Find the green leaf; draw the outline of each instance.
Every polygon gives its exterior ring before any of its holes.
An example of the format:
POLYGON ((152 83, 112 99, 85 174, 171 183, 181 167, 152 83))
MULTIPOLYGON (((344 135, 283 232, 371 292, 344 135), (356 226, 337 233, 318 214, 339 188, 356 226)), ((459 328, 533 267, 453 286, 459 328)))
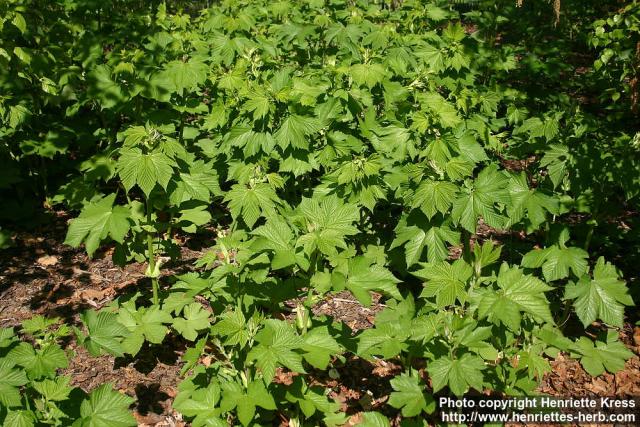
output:
POLYGON ((315 198, 309 199, 304 197, 298 208, 305 217, 306 233, 298 239, 298 244, 303 246, 307 255, 313 253, 316 249, 328 256, 337 256, 337 248, 346 249, 345 237, 356 234, 359 230, 352 224, 359 219, 359 211, 356 205, 341 202, 337 197, 332 195, 319 200, 315 198))
POLYGON ((67 356, 60 346, 54 343, 45 345, 39 349, 35 349, 28 343, 22 342, 8 353, 7 358, 16 364, 24 367, 30 379, 38 379, 44 377, 53 377, 56 373, 57 369, 65 368, 68 364, 67 356))
POLYGON ((511 196, 511 203, 507 208, 509 219, 507 226, 510 226, 519 222, 524 218, 530 223, 529 232, 537 229, 546 221, 547 213, 558 214, 559 212, 558 200, 552 197, 546 195, 535 189, 530 189, 527 183, 526 175, 523 171, 521 174, 511 176, 509 187, 509 192, 511 196))
POLYGON ((228 311, 219 316, 219 320, 211 329, 211 334, 215 336, 220 335, 226 337, 224 344, 228 346, 239 345, 243 348, 245 346, 250 337, 247 327, 247 322, 245 317, 241 310, 237 309, 232 311, 228 311))
POLYGON ((491 321, 498 324, 502 323, 515 332, 519 331, 522 311, 536 318, 548 323, 554 323, 549 307, 549 302, 543 293, 554 289, 533 276, 524 274, 522 270, 516 267, 510 267, 505 263, 501 268, 497 280, 498 290, 484 289, 481 294, 478 305, 478 315, 482 318, 487 318, 491 321))
POLYGON ((292 147, 304 150, 308 150, 310 146, 309 136, 319 131, 323 125, 314 117, 307 117, 293 114, 284 119, 274 136, 279 145, 283 150, 291 145, 292 147))
POLYGON ((252 228, 261 216, 274 216, 276 203, 279 203, 279 199, 272 187, 266 183, 259 183, 254 186, 249 188, 241 184, 235 184, 225 197, 224 201, 229 202, 228 207, 234 220, 241 216, 248 227, 252 228))
POLYGON ((34 412, 30 410, 16 410, 14 411, 9 411, 6 416, 3 423, 3 427, 32 427, 36 425, 37 420, 36 416, 34 412))
POLYGON ((10 21, 15 27, 19 29, 22 34, 25 34, 27 31, 27 25, 25 20, 22 14, 16 12, 13 17, 14 18, 10 21))
POLYGON ((185 306, 182 317, 174 319, 172 326, 185 338, 190 341, 195 341, 199 331, 209 328, 210 324, 209 317, 209 312, 203 309, 202 305, 198 303, 193 303, 185 306))
POLYGON ((271 102, 269 98, 263 95, 256 93, 252 93, 248 100, 245 102, 244 107, 246 110, 252 112, 254 120, 258 120, 268 115, 271 107, 271 102))
POLYGON ((460 224, 463 228, 472 233, 475 233, 476 228, 479 217, 482 217, 485 222, 492 227, 502 229, 506 224, 506 219, 500 213, 500 208, 499 204, 506 204, 509 200, 509 195, 507 191, 508 179, 502 172, 498 171, 496 165, 490 165, 481 171, 477 178, 473 183, 467 181, 461 193, 460 197, 453 202, 453 208, 451 214, 455 224, 460 224))
POLYGON ((543 355, 544 345, 539 344, 531 347, 526 351, 519 352, 519 366, 526 367, 528 371, 528 375, 530 379, 536 379, 540 381, 546 373, 551 372, 551 367, 548 360, 543 355))
POLYGON ((438 222, 407 226, 406 218, 401 220, 396 228, 396 236, 391 245, 390 249, 400 246, 404 244, 406 263, 408 268, 420 262, 424 249, 427 248, 427 262, 433 262, 443 261, 449 257, 449 245, 454 245, 458 243, 460 239, 460 233, 452 230, 445 224, 437 225, 438 222))
POLYGON ((258 252, 265 250, 271 250, 274 254, 272 261, 272 269, 278 269, 285 268, 295 264, 299 261, 297 254, 294 247, 294 236, 293 232, 285 220, 280 217, 274 217, 268 219, 266 224, 255 229, 251 233, 257 237, 252 245, 252 249, 258 252))
POLYGON ((332 336, 326 326, 314 327, 302 337, 303 342, 300 348, 306 352, 303 355, 304 359, 314 367, 321 370, 326 369, 332 357, 340 353, 343 349, 332 336))
POLYGON ((580 277, 588 271, 588 253, 582 249, 574 247, 562 247, 555 245, 544 249, 535 249, 527 253, 522 260, 521 265, 528 268, 537 268, 542 267, 544 278, 548 281, 560 280, 569 277, 571 270, 576 277, 580 277))
POLYGON ((635 355, 629 350, 618 339, 616 331, 609 331, 606 338, 606 342, 599 340, 594 342, 586 337, 581 337, 576 343, 575 354, 572 355, 579 358, 582 365, 587 372, 592 376, 598 376, 607 371, 614 374, 624 368, 626 361, 635 355))
POLYGON ((109 109, 115 107, 124 102, 126 98, 119 84, 112 79, 111 74, 111 69, 106 65, 97 65, 87 76, 87 80, 88 84, 87 93, 92 98, 97 100, 103 108, 109 109))
POLYGON ((436 297, 436 304, 441 308, 454 304, 456 300, 464 303, 466 299, 466 290, 467 282, 470 278, 472 274, 472 269, 464 260, 459 259, 451 263, 445 261, 430 263, 421 263, 423 269, 411 273, 421 278, 425 279, 425 286, 421 294, 422 297, 436 297))
POLYGON ((33 383, 33 388, 44 397, 47 401, 64 401, 69 397, 69 393, 74 389, 69 386, 71 380, 71 376, 58 376, 52 380, 50 379, 46 379, 40 382, 33 383))
POLYGON ((118 311, 118 322, 126 327, 129 330, 121 344, 123 349, 127 353, 134 355, 139 352, 145 340, 155 344, 161 344, 169 330, 165 324, 170 324, 173 320, 170 314, 162 310, 157 306, 152 306, 148 308, 141 307, 136 309, 135 304, 135 300, 133 299, 121 305, 118 311))
POLYGON ((483 391, 483 377, 482 372, 485 368, 484 363, 480 357, 466 353, 458 359, 451 359, 448 357, 442 357, 428 364, 427 369, 432 380, 433 391, 437 392, 447 385, 454 394, 459 397, 468 391, 471 386, 478 391, 483 391))
POLYGON ((357 425, 364 427, 390 427, 389 419, 382 414, 377 412, 363 412, 362 415, 362 422, 357 425))
POLYGON ((266 382, 270 383, 275 375, 277 366, 284 366, 296 373, 306 373, 302 364, 302 356, 294 350, 299 349, 304 342, 286 322, 271 319, 266 321, 266 327, 256 335, 256 340, 259 344, 253 347, 246 357, 248 361, 256 360, 256 365, 261 371, 266 382))
POLYGON ((87 253, 91 256, 95 253, 101 241, 109 237, 119 243, 123 242, 125 237, 131 228, 130 211, 126 207, 120 206, 113 206, 116 195, 112 194, 94 202, 88 203, 83 209, 79 216, 71 221, 64 243, 73 247, 78 247, 84 240, 87 253))
POLYGON ((124 394, 113 391, 111 384, 103 384, 91 392, 88 398, 83 401, 80 407, 80 418, 79 426, 84 427, 133 427, 137 425, 135 420, 128 408, 134 401, 134 399, 124 394))
POLYGON ((375 328, 367 329, 358 336, 358 341, 357 354, 362 357, 371 360, 374 356, 379 355, 386 359, 392 358, 407 350, 408 346, 407 339, 411 332, 398 322, 386 322, 375 326, 375 328))
POLYGON ((216 407, 221 396, 221 389, 219 384, 214 380, 205 388, 200 388, 196 390, 181 390, 178 394, 172 405, 175 410, 188 417, 195 417, 191 425, 198 426, 203 426, 226 427, 228 424, 220 418, 220 409, 216 407))
POLYGON ((579 318, 585 327, 598 319, 610 325, 623 327, 624 306, 633 306, 633 301, 624 282, 620 280, 615 267, 600 257, 597 262, 593 272, 593 280, 585 274, 577 283, 569 284, 565 290, 565 299, 574 299, 574 307, 579 318))
POLYGON ((442 127, 447 128, 451 128, 456 126, 462 121, 455 107, 437 92, 426 92, 418 96, 422 108, 428 111, 436 117, 442 127))
POLYGON ((212 217, 208 210, 206 205, 198 206, 194 208, 180 210, 180 215, 176 220, 183 230, 190 233, 195 233, 198 226, 202 226, 210 222, 212 217))
POLYGON ((185 91, 192 91, 196 89, 206 81, 208 70, 208 66, 202 62, 191 59, 185 62, 178 60, 170 61, 165 67, 165 69, 162 73, 162 78, 170 82, 172 90, 180 95, 185 91))
POLYGON ((386 74, 384 66, 374 63, 368 64, 356 64, 351 66, 350 70, 350 74, 356 84, 361 85, 365 85, 369 88, 373 87, 377 84, 381 83, 386 74))
POLYGON ((25 370, 14 368, 14 363, 5 358, 6 359, 0 359, 0 405, 8 408, 21 406, 20 392, 19 387, 29 383, 25 370))
POLYGON ((555 188, 557 187, 567 175, 568 165, 573 158, 567 146, 554 144, 549 146, 540 162, 540 167, 547 167, 550 178, 555 188))
POLYGON ((457 193, 458 188, 455 184, 444 181, 436 181, 427 179, 421 182, 414 195, 412 202, 412 208, 420 208, 430 220, 437 212, 445 214, 449 209, 457 193))
POLYGON ((140 149, 135 148, 121 151, 121 155, 117 163, 118 174, 126 190, 129 191, 137 184, 147 197, 158 183, 165 190, 173 174, 173 162, 168 156, 161 152, 143 153, 140 149))
POLYGON ((262 381, 254 381, 248 384, 246 392, 238 383, 227 382, 222 384, 223 392, 223 399, 220 406, 223 411, 229 411, 237 407, 237 412, 238 418, 243 425, 247 425, 253 420, 257 406, 270 410, 275 410, 276 406, 275 402, 271 394, 267 390, 262 381))
POLYGON ((189 174, 183 173, 178 174, 180 179, 176 182, 176 188, 170 196, 172 201, 177 204, 190 200, 197 200, 209 203, 211 194, 219 193, 219 185, 217 181, 217 175, 214 173, 202 173, 194 172, 189 174))
POLYGON ((376 263, 372 259, 362 256, 358 256, 349 260, 348 264, 349 270, 346 282, 346 288, 351 291, 358 301, 364 305, 371 305, 371 291, 378 291, 399 300, 402 298, 397 288, 397 284, 401 282, 386 268, 376 263))
POLYGON ((426 386, 422 380, 416 375, 410 375, 405 372, 390 381, 394 391, 390 395, 388 404, 395 408, 402 409, 402 415, 405 417, 412 417, 420 415, 423 411, 430 414, 434 412, 435 408, 435 402, 432 396, 424 393, 426 386))
POLYGON ((98 312, 89 309, 80 315, 80 319, 86 327, 88 332, 88 336, 81 340, 82 344, 89 352, 93 356, 99 356, 105 351, 116 356, 122 357, 124 354, 121 343, 123 337, 128 335, 128 331, 122 324, 118 322, 118 316, 105 310, 98 312))

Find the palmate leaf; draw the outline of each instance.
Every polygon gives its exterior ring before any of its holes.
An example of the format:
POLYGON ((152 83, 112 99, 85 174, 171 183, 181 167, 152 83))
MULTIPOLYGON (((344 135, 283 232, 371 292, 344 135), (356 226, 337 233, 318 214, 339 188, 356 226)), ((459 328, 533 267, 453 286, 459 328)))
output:
POLYGON ((294 149, 290 147, 282 155, 283 159, 280 164, 279 172, 290 172, 297 178, 309 173, 315 169, 321 168, 315 158, 315 154, 312 152, 307 152, 306 150, 294 149))
POLYGON ((568 166, 572 161, 573 157, 567 146, 554 144, 549 146, 540 162, 540 167, 547 167, 549 175, 554 187, 556 187, 560 184, 567 174, 568 166))
POLYGON ((161 152, 143 153, 140 149, 135 148, 121 151, 121 155, 117 163, 118 174, 126 190, 129 191, 137 184, 147 197, 149 196, 154 187, 158 184, 166 190, 169 182, 173 174, 173 160, 161 152))
POLYGON ((302 245, 306 253, 311 254, 316 249, 329 257, 337 254, 337 248, 346 248, 345 237, 356 234, 359 230, 351 224, 358 220, 359 214, 357 206, 343 203, 336 195, 330 195, 319 200, 315 198, 304 198, 298 207, 298 209, 304 217, 307 232, 299 238, 297 244, 302 245))
POLYGON ((89 83, 87 91, 88 95, 97 100, 103 108, 112 108, 124 102, 126 98, 119 84, 112 79, 111 70, 107 65, 98 65, 88 74, 87 79, 88 83, 89 83))
POLYGON ((495 165, 490 165, 481 171, 476 179, 472 184, 469 180, 460 195, 460 197, 454 201, 451 215, 455 224, 459 224, 469 232, 474 233, 476 229, 478 218, 482 217, 487 224, 495 228, 502 229, 506 223, 506 218, 500 214, 499 204, 507 204, 509 201, 509 195, 507 191, 508 180, 504 173, 500 172, 495 165))
POLYGON ((79 340, 92 356, 98 356, 106 352, 120 357, 124 355, 121 343, 123 338, 128 334, 127 328, 118 322, 118 316, 114 313, 103 310, 99 312, 92 310, 88 310, 80 315, 80 319, 87 328, 88 336, 83 335, 80 331, 76 330, 79 340))
POLYGON ((408 156, 415 156, 417 152, 415 145, 415 141, 412 137, 411 131, 400 124, 393 124, 388 126, 377 128, 376 133, 380 138, 373 138, 371 142, 377 152, 382 153, 391 158, 397 161, 403 161, 408 156))
POLYGON ((625 368, 625 361, 629 359, 635 355, 622 343, 618 339, 618 333, 615 331, 609 331, 606 337, 606 341, 598 340, 594 342, 586 337, 582 337, 576 342, 575 353, 572 352, 572 356, 579 358, 582 365, 587 372, 594 377, 603 374, 605 370, 611 373, 615 373, 625 368))
POLYGON ((324 421, 329 426, 341 425, 345 423, 348 417, 342 412, 340 412, 340 404, 328 397, 325 393, 325 389, 321 387, 308 387, 305 382, 301 377, 294 377, 293 384, 287 386, 286 394, 285 396, 288 401, 299 407, 305 417, 310 418, 317 412, 324 415, 324 421))
POLYGON ((3 427, 35 427, 37 420, 36 415, 33 411, 29 410, 16 410, 8 412, 3 422, 3 427))
POLYGON ((482 318, 486 318, 497 324, 502 323, 513 331, 519 331, 522 311, 542 321, 552 324, 554 323, 549 307, 549 302, 543 293, 554 289, 533 276, 524 274, 522 270, 516 267, 509 267, 506 263, 501 266, 497 281, 499 290, 484 289, 480 295, 478 306, 478 315, 482 318))
POLYGON ((341 352, 342 348, 332 336, 326 326, 322 326, 313 328, 302 337, 303 343, 301 347, 304 351, 303 357, 309 364, 318 369, 326 369, 331 359, 331 357, 341 352))
POLYGON ((160 344, 164 339, 168 330, 166 325, 172 322, 172 316, 168 313, 162 310, 157 306, 135 308, 135 299, 132 299, 121 305, 118 311, 118 322, 127 328, 128 332, 121 344, 124 352, 134 355, 139 352, 145 340, 155 344, 160 344))
POLYGON ((244 315, 240 309, 223 313, 220 317, 218 322, 212 327, 211 332, 214 335, 220 335, 226 337, 224 344, 227 345, 239 345, 243 348, 249 339, 249 333, 247 329, 247 323, 244 315))
POLYGON ((279 203, 279 198, 271 186, 266 183, 259 183, 251 187, 240 184, 235 184, 225 197, 224 201, 229 202, 228 207, 234 220, 241 216, 248 227, 252 228, 261 216, 274 215, 276 203, 279 203))
POLYGON ((95 253, 101 241, 109 237, 121 244, 131 227, 130 214, 130 210, 123 206, 113 206, 116 195, 112 194, 97 201, 88 203, 83 209, 79 216, 71 221, 64 243, 73 247, 77 247, 84 241, 87 253, 91 256, 95 253))
POLYGON ((310 146, 309 136, 319 131, 323 127, 319 120, 313 117, 302 116, 293 114, 284 119, 274 136, 279 145, 283 150, 291 145, 292 147, 308 151, 310 146))
POLYGON ((211 219, 211 215, 207 209, 207 205, 201 205, 193 208, 180 210, 180 215, 175 220, 182 230, 190 233, 194 233, 197 231, 197 227, 207 224, 211 219))
POLYGON ((411 273, 425 280, 425 286, 420 297, 435 297, 436 304, 441 308, 454 304, 456 300, 464 304, 466 297, 466 289, 467 283, 472 274, 472 268, 464 261, 459 259, 451 263, 445 261, 429 263, 421 263, 422 269, 411 273))
POLYGON ((454 245, 458 243, 460 239, 460 233, 450 229, 446 223, 435 221, 415 221, 417 225, 406 225, 410 218, 402 218, 395 229, 396 236, 389 249, 392 249, 404 245, 406 262, 408 268, 421 261, 423 252, 426 247, 427 251, 427 261, 431 262, 444 261, 449 255, 449 245, 454 245))
POLYGON ((384 322, 380 324, 376 324, 375 328, 365 329, 358 337, 357 355, 366 359, 374 359, 374 356, 380 356, 386 359, 392 358, 397 356, 408 349, 409 343, 406 341, 412 332, 405 325, 399 322, 384 322))
POLYGON ((207 65, 197 60, 191 59, 185 62, 179 60, 175 60, 168 63, 162 73, 162 78, 169 82, 172 91, 176 92, 181 96, 185 90, 192 91, 205 82, 207 77, 208 69, 207 65))
POLYGON ((554 245, 544 249, 535 249, 527 253, 522 260, 521 265, 528 268, 537 268, 542 267, 544 278, 548 281, 560 280, 569 277, 571 270, 576 277, 580 277, 588 271, 588 253, 582 249, 575 247, 566 247, 563 245, 554 245))
POLYGON ((521 351, 519 354, 520 357, 519 362, 519 366, 527 369, 528 377, 532 379, 542 380, 543 376, 552 370, 548 360, 544 356, 544 344, 536 344, 528 349, 527 351, 521 351))
POLYGON ((462 121, 455 107, 437 92, 428 92, 419 95, 418 98, 423 109, 429 112, 434 116, 435 116, 439 124, 444 128, 450 128, 454 127, 462 121))
POLYGON ((437 181, 430 179, 425 179, 419 185, 414 194, 411 204, 411 208, 420 208, 430 220, 438 212, 444 215, 450 208, 458 190, 457 186, 451 182, 443 181, 437 181))
POLYGON ((269 112, 271 108, 271 101, 268 97, 263 94, 257 93, 251 93, 247 101, 245 102, 244 107, 248 111, 252 113, 254 120, 259 120, 266 116, 269 112))
POLYGON ((348 290, 357 298, 360 303, 367 306, 371 304, 371 292, 375 291, 383 293, 397 300, 403 299, 396 285, 401 282, 388 269, 381 265, 376 263, 370 258, 362 256, 358 256, 348 260, 348 272, 345 285, 348 290))
POLYGON ((485 365, 481 358, 466 352, 463 356, 457 359, 452 359, 446 356, 438 359, 428 364, 427 369, 432 380, 433 391, 437 392, 447 385, 454 394, 459 397, 466 393, 470 387, 482 392, 483 376, 482 372, 485 368, 485 365))
POLYGON ((304 373, 306 372, 302 364, 302 356, 296 350, 302 346, 303 340, 296 333, 290 325, 285 322, 273 319, 266 320, 266 327, 257 334, 256 340, 259 344, 253 347, 247 356, 247 360, 251 361, 256 360, 256 366, 262 371, 265 382, 270 383, 275 375, 277 366, 284 366, 295 372, 304 373))
POLYGON ((173 320, 172 326, 185 338, 190 341, 195 341, 199 331, 206 329, 210 326, 209 317, 209 312, 203 309, 202 305, 198 303, 192 303, 183 308, 183 317, 180 317, 173 320))
POLYGON ((229 426, 220 416, 222 410, 216 407, 221 397, 221 389, 219 384, 214 380, 205 388, 201 388, 194 390, 181 390, 178 394, 172 405, 175 410, 188 417, 195 417, 191 422, 192 426, 202 426, 225 427, 229 426))
POLYGON ((62 401, 66 400, 73 389, 70 385, 71 377, 69 376, 58 376, 53 379, 43 379, 45 380, 33 384, 34 389, 49 401, 62 401))
POLYGON ((73 425, 79 427, 132 427, 138 425, 128 408, 134 401, 134 399, 124 394, 113 391, 111 384, 103 384, 89 394, 89 398, 83 401, 80 407, 80 419, 73 425))
POLYGON ((381 83, 386 74, 384 66, 380 64, 372 63, 367 64, 356 64, 351 66, 350 71, 350 75, 355 83, 359 85, 365 85, 369 88, 373 87, 377 84, 381 83))
POLYGON ((598 319, 610 325, 623 327, 624 306, 633 306, 633 300, 629 294, 625 282, 620 280, 615 267, 600 257, 593 271, 593 280, 586 274, 576 283, 570 284, 565 289, 565 299, 573 299, 576 313, 585 327, 598 319))
POLYGON ((53 377, 58 369, 67 367, 68 361, 66 354, 58 344, 48 344, 39 349, 35 349, 28 343, 22 342, 8 353, 7 358, 15 364, 23 367, 30 379, 38 379, 44 377, 53 377))
POLYGON ((242 425, 248 425, 253 419, 258 406, 268 410, 276 410, 276 405, 275 400, 266 388, 262 381, 251 381, 245 391, 239 384, 231 382, 222 383, 223 397, 220 406, 221 410, 226 412, 236 408, 238 418, 242 425))
POLYGON ((258 237, 252 244, 252 249, 258 252, 265 250, 272 251, 274 255, 271 262, 272 268, 277 269, 288 267, 297 263, 304 265, 304 261, 296 251, 294 245, 295 241, 293 232, 285 220, 279 217, 269 218, 265 225, 258 227, 251 233, 258 237))
POLYGON ((507 208, 509 219, 507 226, 510 226, 519 222, 525 217, 529 225, 527 229, 529 232, 539 228, 546 220, 547 212, 554 214, 559 214, 558 200, 535 189, 530 189, 527 183, 526 175, 523 171, 521 174, 512 176, 509 183, 509 191, 511 198, 511 202, 507 208))
POLYGON ((189 200, 197 200, 209 203, 212 194, 216 195, 222 193, 219 187, 217 174, 211 173, 180 173, 179 178, 169 185, 170 190, 173 185, 176 187, 171 191, 170 200, 172 204, 177 205, 189 200))
POLYGON ((420 415, 423 411, 430 414, 434 412, 435 408, 435 402, 432 396, 425 393, 426 386, 419 376, 403 373, 390 381, 394 391, 390 394, 389 401, 389 405, 395 408, 402 409, 402 415, 405 417, 412 417, 420 415))

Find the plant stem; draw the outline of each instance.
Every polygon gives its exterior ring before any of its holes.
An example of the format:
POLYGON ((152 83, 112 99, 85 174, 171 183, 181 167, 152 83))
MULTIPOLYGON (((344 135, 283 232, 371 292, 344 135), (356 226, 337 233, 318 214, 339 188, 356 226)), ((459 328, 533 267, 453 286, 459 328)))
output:
POLYGON ((310 263, 309 271, 307 273, 309 280, 307 295, 304 304, 307 307, 311 307, 313 300, 313 293, 314 289, 311 284, 311 279, 315 273, 317 268, 318 258, 318 252, 316 249, 311 256, 310 263))
MULTIPOLYGON (((149 271, 152 275, 155 270, 155 255, 153 245, 153 235, 149 230, 147 233, 147 255, 149 266, 149 271)), ((158 298, 158 281, 157 277, 151 277, 153 297, 153 304, 157 305, 159 301, 158 298)), ((150 226, 151 224, 151 203, 150 198, 147 197, 146 201, 146 205, 147 225, 150 226)))
POLYGON ((569 319, 571 312, 571 307, 572 305, 570 300, 566 300, 564 305, 563 312, 561 316, 560 321, 558 324, 560 330, 564 330, 564 328, 566 324, 569 319))

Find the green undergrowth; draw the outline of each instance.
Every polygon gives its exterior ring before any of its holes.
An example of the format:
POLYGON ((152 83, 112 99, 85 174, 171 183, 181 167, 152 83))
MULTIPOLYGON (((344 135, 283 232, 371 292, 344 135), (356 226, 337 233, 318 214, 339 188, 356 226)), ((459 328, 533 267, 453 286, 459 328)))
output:
MULTIPOLYGON (((639 139, 635 132, 638 62, 631 40, 639 34, 637 5, 619 11, 611 2, 563 2, 559 21, 549 1, 399 2, 312 0, 302 2, 222 1, 187 12, 155 2, 108 2, 110 6, 67 0, 36 9, 37 0, 5 2, 0 23, 0 83, 9 95, 0 96, 2 155, 9 166, 0 170, 0 192, 18 194, 9 203, 54 206, 78 213, 69 225, 65 243, 93 254, 111 245, 115 263, 145 262, 148 281, 133 295, 121 296, 99 311, 85 311, 72 334, 92 355, 136 356, 145 343, 164 344, 170 334, 191 343, 183 356, 182 381, 172 407, 194 426, 271 425, 285 418, 291 426, 342 425, 349 420, 339 404, 312 381, 320 371, 331 374, 353 354, 372 363, 386 359, 402 367, 384 404, 362 415, 362 425, 383 426, 399 416, 405 426, 426 425, 436 410, 435 396, 491 391, 502 396, 532 395, 558 353, 577 359, 590 375, 618 372, 633 355, 617 338, 628 307, 635 307, 614 252, 639 239, 631 227, 605 231, 615 221, 633 221, 638 194, 639 139), (385 308, 375 316, 375 327, 355 333, 330 317, 314 315, 311 309, 321 300, 347 290, 364 306, 372 304, 372 293, 381 293, 385 308), (180 235, 213 233, 216 242, 187 274, 172 276, 163 273, 164 260, 180 258, 180 235), (294 373, 290 386, 274 379, 284 372, 294 373)), ((104 386, 86 394, 55 373, 68 362, 59 340, 72 330, 37 317, 22 325, 22 343, 5 329, 0 342, 0 413, 5 425, 135 426, 127 409, 132 400, 104 386)), ((631 266, 639 248, 628 246, 624 257, 631 266)))

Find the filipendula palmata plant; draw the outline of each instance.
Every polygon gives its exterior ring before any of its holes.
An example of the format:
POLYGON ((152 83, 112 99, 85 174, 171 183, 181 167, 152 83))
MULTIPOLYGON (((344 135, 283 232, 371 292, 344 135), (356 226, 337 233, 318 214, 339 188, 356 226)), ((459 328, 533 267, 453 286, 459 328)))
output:
MULTIPOLYGON (((147 18, 154 32, 130 54, 113 52, 91 72, 102 89, 87 95, 104 112, 123 115, 103 129, 109 147, 86 170, 107 169, 69 228, 66 242, 94 254, 103 241, 115 242, 115 261, 145 261, 152 284, 151 305, 138 295, 124 297, 98 312, 85 312, 79 339, 91 353, 136 354, 146 342, 159 345, 170 330, 195 344, 184 353, 183 381, 173 406, 195 425, 267 424, 284 415, 289 423, 343 424, 347 417, 323 389, 313 386, 310 373, 326 370, 333 379, 353 355, 370 361, 393 360, 403 371, 392 379, 386 411, 421 420, 435 410, 433 394, 462 395, 472 389, 515 395, 530 395, 550 368, 549 360, 561 352, 577 359, 591 376, 619 370, 632 355, 616 337, 632 299, 618 269, 592 248, 595 229, 611 214, 614 199, 630 203, 637 197, 638 179, 622 179, 637 167, 637 158, 617 151, 630 137, 618 134, 555 88, 543 97, 511 79, 512 74, 536 73, 545 84, 558 81, 554 68, 527 59, 529 38, 496 42, 496 35, 517 19, 534 20, 510 1, 487 7, 480 1, 461 16, 456 5, 407 1, 393 10, 366 1, 348 5, 342 2, 271 3, 259 1, 236 4, 218 3, 195 18, 161 8, 147 18), (174 231, 194 232, 212 222, 211 211, 220 212, 215 245, 198 259, 194 271, 177 276, 172 286, 158 292, 162 255, 177 256, 174 231), (385 305, 368 330, 353 332, 346 325, 317 313, 318 302, 345 290, 366 308, 380 295, 385 305), (571 321, 575 329, 600 328, 592 337, 565 337, 562 332, 571 321), (575 214, 591 216, 586 233, 567 218, 575 214)), ((361 416, 366 424, 388 425, 382 411, 368 411, 361 416)))

